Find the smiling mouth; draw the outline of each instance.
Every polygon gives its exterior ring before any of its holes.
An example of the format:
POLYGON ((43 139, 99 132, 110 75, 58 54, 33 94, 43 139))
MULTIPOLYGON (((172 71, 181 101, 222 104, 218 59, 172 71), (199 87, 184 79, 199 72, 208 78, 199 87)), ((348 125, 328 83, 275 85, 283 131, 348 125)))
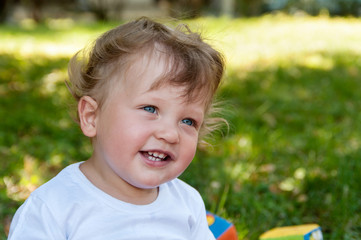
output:
POLYGON ((147 151, 149 152, 144 152, 142 153, 146 156, 145 157, 152 161, 158 162, 165 161, 169 160, 171 158, 166 154, 157 152, 147 151))

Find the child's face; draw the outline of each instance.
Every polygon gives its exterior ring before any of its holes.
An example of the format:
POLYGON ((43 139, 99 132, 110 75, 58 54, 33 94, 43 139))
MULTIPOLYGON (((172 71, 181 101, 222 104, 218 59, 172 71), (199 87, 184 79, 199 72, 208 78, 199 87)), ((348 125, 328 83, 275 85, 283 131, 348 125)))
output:
POLYGON ((205 107, 203 101, 190 102, 182 96, 183 87, 173 86, 167 83, 156 89, 150 90, 151 86, 159 75, 165 71, 164 60, 154 60, 138 59, 132 66, 126 76, 126 80, 122 82, 122 87, 112 93, 104 106, 97 115, 96 122, 96 133, 94 145, 96 160, 101 163, 103 173, 108 171, 109 176, 119 177, 132 186, 144 189, 153 188, 177 177, 186 169, 194 157, 198 141, 199 129, 203 122, 205 107))

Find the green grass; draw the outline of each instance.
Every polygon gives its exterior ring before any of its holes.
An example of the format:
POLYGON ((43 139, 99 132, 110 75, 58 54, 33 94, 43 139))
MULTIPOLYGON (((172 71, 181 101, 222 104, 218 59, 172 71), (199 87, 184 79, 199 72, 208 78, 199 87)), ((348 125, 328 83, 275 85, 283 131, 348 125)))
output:
MULTIPOLYGON (((193 28, 200 28, 213 44, 226 54, 228 66, 226 77, 218 96, 224 103, 224 114, 230 124, 229 134, 216 133, 212 140, 213 146, 200 149, 195 159, 182 178, 197 188, 203 196, 208 209, 232 221, 236 226, 240 239, 256 240, 261 233, 273 227, 317 222, 322 228, 326 240, 352 240, 361 239, 361 125, 360 75, 361 71, 361 20, 352 18, 348 19, 320 17, 295 18, 284 16, 266 16, 249 19, 206 18, 188 21, 193 28)), ((69 56, 113 24, 76 24, 66 21, 39 26, 26 23, 21 27, 0 26, 0 165, 0 227, 0 239, 5 239, 6 228, 15 210, 32 190, 53 176, 62 168, 70 163, 86 159, 92 150, 88 141, 69 117, 70 96, 63 83, 69 56)))

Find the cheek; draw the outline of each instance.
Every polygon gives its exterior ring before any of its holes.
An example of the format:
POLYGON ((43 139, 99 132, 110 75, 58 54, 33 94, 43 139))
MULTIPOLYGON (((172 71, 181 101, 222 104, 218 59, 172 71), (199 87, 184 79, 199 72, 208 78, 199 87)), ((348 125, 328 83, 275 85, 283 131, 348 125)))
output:
POLYGON ((118 152, 123 151, 123 154, 128 153, 132 154, 135 152, 139 151, 149 138, 151 134, 151 129, 148 125, 141 122, 135 119, 131 120, 133 121, 127 120, 123 120, 120 122, 116 123, 116 125, 110 128, 108 132, 110 136, 108 142, 114 146, 119 149, 113 149, 118 152))
POLYGON ((185 157, 189 159, 188 161, 191 162, 193 159, 196 152, 197 148, 198 141, 193 139, 189 139, 189 140, 185 142, 185 147, 184 145, 185 152, 184 150, 185 157))

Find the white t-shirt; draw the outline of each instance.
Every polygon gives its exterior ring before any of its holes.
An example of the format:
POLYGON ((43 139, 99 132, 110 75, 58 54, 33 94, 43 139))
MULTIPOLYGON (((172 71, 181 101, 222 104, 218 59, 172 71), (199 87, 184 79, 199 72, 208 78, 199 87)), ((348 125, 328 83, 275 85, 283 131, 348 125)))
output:
POLYGON ((123 202, 110 196, 93 185, 79 169, 80 162, 69 166, 63 170, 54 178, 34 191, 21 207, 17 211, 11 224, 9 240, 18 240, 22 239, 31 240, 59 240, 68 239, 95 240, 100 239, 105 240, 117 240, 130 239, 134 240, 163 239, 167 240, 176 239, 204 240, 215 239, 208 227, 204 204, 200 195, 195 189, 178 179, 173 180, 160 186, 158 198, 149 205, 135 205, 123 202))

